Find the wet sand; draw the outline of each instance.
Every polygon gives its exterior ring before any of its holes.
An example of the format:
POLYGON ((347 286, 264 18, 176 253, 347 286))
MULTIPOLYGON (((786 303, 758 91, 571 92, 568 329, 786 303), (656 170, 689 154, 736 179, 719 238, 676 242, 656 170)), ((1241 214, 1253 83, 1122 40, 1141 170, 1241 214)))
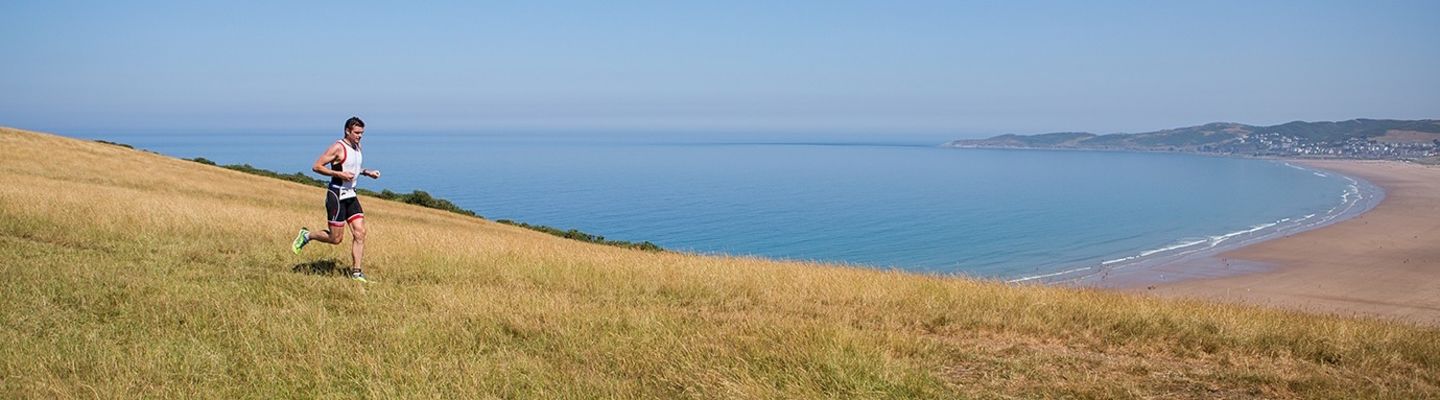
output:
POLYGON ((1373 210, 1337 224, 1237 249, 1214 257, 1158 267, 1157 272, 1185 278, 1175 281, 1139 283, 1118 289, 1170 297, 1187 297, 1279 307, 1312 312, 1379 317, 1440 326, 1440 167, 1388 161, 1302 161, 1298 163, 1367 180, 1385 189, 1386 197, 1373 210))

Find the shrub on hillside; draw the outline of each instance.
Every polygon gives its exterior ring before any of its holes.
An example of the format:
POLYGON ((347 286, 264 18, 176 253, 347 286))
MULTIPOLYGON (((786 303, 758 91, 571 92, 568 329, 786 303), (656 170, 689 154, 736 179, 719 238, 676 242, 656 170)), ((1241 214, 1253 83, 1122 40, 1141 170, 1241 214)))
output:
MULTIPOLYGON (((483 219, 483 217, 473 211, 462 208, 448 200, 434 197, 425 191, 415 190, 409 193, 397 193, 387 189, 380 192, 357 188, 356 192, 362 195, 456 213, 483 219)), ((608 240, 603 236, 589 234, 574 229, 564 230, 542 225, 533 225, 502 219, 497 222, 539 231, 569 239, 599 244, 650 251, 664 251, 661 247, 648 241, 638 243, 625 241, 608 240)), ((289 181, 317 187, 326 187, 328 181, 311 177, 302 172, 283 174, 254 167, 248 164, 218 165, 213 161, 200 157, 185 160, 251 174, 289 181)))
POLYGON ((375 195, 376 197, 384 199, 397 201, 429 208, 438 209, 475 217, 480 217, 478 214, 470 210, 461 208, 448 200, 433 197, 427 192, 419 190, 415 190, 408 194, 399 194, 386 189, 375 195))
POLYGON ((594 235, 579 231, 575 229, 565 230, 543 225, 536 225, 504 219, 496 220, 496 222, 538 231, 569 239, 605 245, 635 249, 647 251, 663 251, 663 248, 649 241, 638 242, 634 242, 615 240, 608 240, 604 236, 594 235))

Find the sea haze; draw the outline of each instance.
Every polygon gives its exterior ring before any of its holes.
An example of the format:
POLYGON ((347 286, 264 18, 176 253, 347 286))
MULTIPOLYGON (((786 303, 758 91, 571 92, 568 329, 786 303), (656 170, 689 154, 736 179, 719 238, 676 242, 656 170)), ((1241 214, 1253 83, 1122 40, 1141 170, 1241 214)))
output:
MULTIPOLYGON (((937 148, 944 138, 915 138, 798 136, 777 140, 773 136, 586 134, 425 134, 375 131, 364 138, 365 167, 383 170, 383 180, 362 180, 360 187, 401 191, 422 189, 486 216, 585 231, 614 239, 652 242, 674 250, 848 263, 877 267, 1009 279, 1022 279, 1172 252, 1206 248, 1322 220, 1344 209, 1360 192, 1349 178, 1275 161, 1151 153, 964 149, 937 148)), ((180 157, 202 156, 223 164, 244 163, 282 172, 307 171, 310 162, 339 135, 292 134, 190 135, 90 135, 180 157)), ((316 222, 321 219, 323 194, 316 189, 316 222)))

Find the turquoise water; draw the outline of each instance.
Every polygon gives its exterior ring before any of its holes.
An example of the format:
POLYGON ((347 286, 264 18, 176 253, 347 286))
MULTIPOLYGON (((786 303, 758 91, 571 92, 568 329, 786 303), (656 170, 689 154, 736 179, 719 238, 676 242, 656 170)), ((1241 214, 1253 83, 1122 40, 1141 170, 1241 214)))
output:
MULTIPOLYGON (((1146 153, 958 149, 936 148, 941 138, 802 137, 779 140, 763 137, 602 135, 391 134, 375 131, 365 138, 366 167, 383 170, 383 180, 362 180, 361 187, 402 191, 422 189, 486 216, 582 230, 615 239, 652 242, 676 250, 850 263, 882 268, 1012 279, 1052 274, 1082 266, 1111 265, 1161 253, 1207 248, 1309 223, 1343 211, 1357 193, 1356 184, 1344 177, 1273 161, 1146 153)), ((92 135, 179 157, 202 156, 221 163, 246 163, 283 172, 302 171, 337 135, 92 135)), ((321 218, 322 195, 316 190, 316 221, 321 218)))

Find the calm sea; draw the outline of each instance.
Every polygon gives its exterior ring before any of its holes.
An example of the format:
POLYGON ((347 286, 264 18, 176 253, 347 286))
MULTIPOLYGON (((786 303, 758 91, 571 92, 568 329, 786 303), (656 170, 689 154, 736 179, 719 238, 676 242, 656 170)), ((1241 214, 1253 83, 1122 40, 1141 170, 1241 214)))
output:
MULTIPOLYGON (((648 241, 676 250, 850 263, 885 268, 1015 279, 1210 247, 1322 221, 1351 207, 1366 183, 1275 161, 1145 153, 952 149, 936 147, 944 138, 787 137, 716 135, 541 134, 421 134, 373 131, 364 139, 365 167, 383 170, 383 180, 362 180, 361 187, 402 191, 422 189, 493 219, 507 219, 579 230, 621 240, 648 241)), ((202 156, 223 164, 244 163, 282 172, 306 171, 311 161, 339 135, 332 134, 88 135, 180 157, 202 156)), ((316 215, 319 220, 322 195, 316 194, 316 215)))

